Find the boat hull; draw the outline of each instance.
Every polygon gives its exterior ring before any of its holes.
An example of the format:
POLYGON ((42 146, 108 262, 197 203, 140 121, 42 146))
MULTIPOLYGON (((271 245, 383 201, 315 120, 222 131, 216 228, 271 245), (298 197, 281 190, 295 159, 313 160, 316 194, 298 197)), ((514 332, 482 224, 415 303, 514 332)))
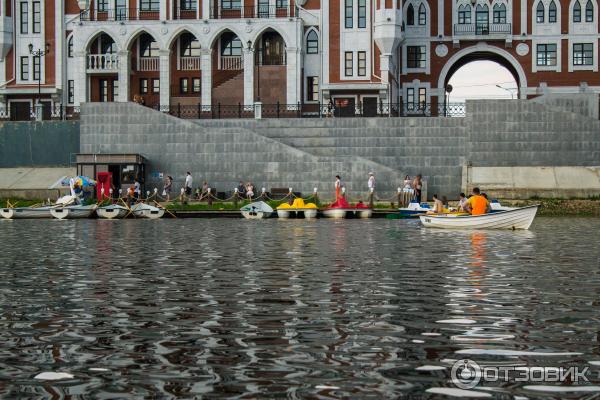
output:
POLYGON ((159 219, 164 216, 165 210, 161 208, 156 207, 145 204, 138 204, 132 208, 134 216, 142 218, 155 219, 159 219))
POLYGON ((129 211, 127 208, 120 206, 109 206, 105 207, 101 207, 96 210, 98 217, 104 219, 122 219, 127 215, 129 211))
POLYGON ((333 209, 329 209, 323 210, 323 215, 328 218, 341 219, 345 218, 348 211, 352 211, 354 210, 350 210, 341 208, 331 208, 333 209))
POLYGON ((355 212, 355 216, 358 218, 363 219, 367 219, 372 217, 373 211, 372 209, 357 209, 355 212))
POLYGON ((316 218, 318 210, 313 208, 299 209, 285 208, 287 209, 278 209, 277 212, 278 217, 284 219, 295 218, 293 219, 302 218, 309 219, 316 218))
POLYGON ((45 207, 33 208, 24 207, 20 208, 6 208, 0 209, 0 214, 3 218, 8 219, 33 219, 52 218, 52 215, 50 211, 53 208, 49 207, 45 207))
POLYGON ((58 207, 51 209, 51 213, 53 218, 60 219, 81 219, 88 218, 97 210, 97 205, 93 205, 91 206, 76 206, 58 207))
POLYGON ((249 204, 241 208, 240 211, 243 217, 247 219, 262 219, 269 218, 273 212, 273 209, 267 204, 261 201, 262 202, 257 202, 249 204))
POLYGON ((487 229, 497 229, 528 230, 538 210, 539 205, 535 205, 512 210, 502 211, 476 216, 446 215, 431 215, 421 216, 420 219, 423 225, 430 228, 455 229, 466 229, 470 230, 487 229))

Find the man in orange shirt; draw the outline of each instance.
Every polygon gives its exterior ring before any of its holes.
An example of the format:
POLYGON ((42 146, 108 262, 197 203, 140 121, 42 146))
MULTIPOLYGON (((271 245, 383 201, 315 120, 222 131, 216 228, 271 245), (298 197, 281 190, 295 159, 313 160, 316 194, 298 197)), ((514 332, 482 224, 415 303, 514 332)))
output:
POLYGON ((472 195, 467 201, 464 208, 468 212, 472 215, 480 215, 488 213, 490 210, 490 203, 485 197, 480 194, 480 189, 476 186, 472 191, 472 195))

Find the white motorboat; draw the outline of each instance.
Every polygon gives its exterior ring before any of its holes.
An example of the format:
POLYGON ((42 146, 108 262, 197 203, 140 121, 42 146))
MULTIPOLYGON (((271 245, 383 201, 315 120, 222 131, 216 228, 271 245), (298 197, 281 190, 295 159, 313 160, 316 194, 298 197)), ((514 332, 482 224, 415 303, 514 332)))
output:
POLYGON ((158 219, 163 217, 165 213, 165 209, 153 206, 148 204, 142 203, 138 203, 131 207, 132 213, 137 217, 153 219, 158 219))
POLYGON ((55 207, 50 210, 52 217, 59 219, 78 219, 89 218, 96 210, 98 206, 95 204, 91 205, 71 205, 63 207, 55 207))
POLYGON ((0 214, 3 218, 8 219, 29 219, 48 218, 52 218, 51 210, 54 206, 43 206, 41 207, 28 207, 8 208, 4 208, 0 209, 0 214))
POLYGON ((511 229, 528 230, 537 212, 539 205, 526 206, 528 207, 517 208, 510 210, 498 211, 491 213, 476 216, 455 214, 430 215, 420 216, 421 223, 426 227, 449 229, 467 229, 471 230, 484 229, 511 229))
POLYGON ((260 201, 246 205, 240 209, 242 215, 247 219, 260 219, 269 218, 273 212, 273 210, 266 202, 260 201))
POLYGON ((111 205, 100 207, 96 210, 98 217, 105 219, 121 219, 127 216, 129 209, 120 205, 114 204, 111 205))

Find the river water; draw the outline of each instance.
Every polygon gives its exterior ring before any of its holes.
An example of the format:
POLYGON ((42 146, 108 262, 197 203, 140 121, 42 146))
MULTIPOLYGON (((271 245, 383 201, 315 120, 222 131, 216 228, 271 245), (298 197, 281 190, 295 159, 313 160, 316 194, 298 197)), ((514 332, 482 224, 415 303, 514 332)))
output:
POLYGON ((600 396, 600 219, 537 218, 530 232, 458 232, 422 229, 416 221, 388 220, 249 221, 225 219, 82 221, 0 221, 0 397, 55 398, 86 395, 90 398, 399 398, 423 398, 465 394, 451 381, 454 361, 468 358, 483 366, 589 367, 588 383, 584 385, 525 382, 482 382, 469 393, 478 397, 517 398, 600 396), (73 375, 62 380, 35 379, 43 371, 73 375))

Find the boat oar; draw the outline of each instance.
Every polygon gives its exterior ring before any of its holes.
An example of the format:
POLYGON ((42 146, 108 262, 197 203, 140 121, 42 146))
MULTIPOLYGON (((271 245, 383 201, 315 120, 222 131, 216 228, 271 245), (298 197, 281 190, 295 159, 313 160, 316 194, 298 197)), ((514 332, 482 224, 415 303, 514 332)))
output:
POLYGON ((174 218, 177 218, 175 214, 171 212, 166 208, 161 205, 155 200, 153 200, 154 204, 159 208, 163 208, 165 211, 166 212, 174 218))

